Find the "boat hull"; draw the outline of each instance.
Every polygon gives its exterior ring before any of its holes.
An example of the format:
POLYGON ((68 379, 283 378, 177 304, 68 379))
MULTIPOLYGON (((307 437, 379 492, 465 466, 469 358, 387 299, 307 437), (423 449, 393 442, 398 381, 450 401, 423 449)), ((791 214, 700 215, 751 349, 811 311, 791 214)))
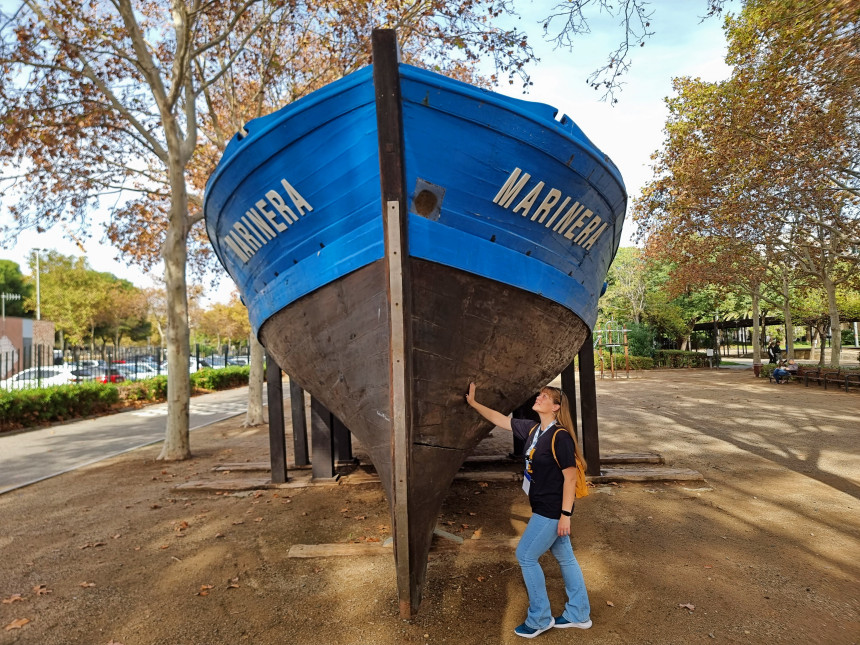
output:
POLYGON ((384 63, 375 48, 375 69, 363 69, 273 114, 247 124, 248 135, 232 140, 208 185, 204 208, 208 234, 222 263, 237 284, 261 343, 290 377, 336 415, 360 440, 378 471, 391 507, 401 613, 406 618, 418 611, 434 527, 447 490, 466 456, 491 429, 463 400, 469 381, 478 384, 482 402, 507 414, 571 363, 595 321, 599 294, 619 240, 627 197, 618 171, 567 117, 555 121, 553 107, 502 97, 410 66, 384 63))
MULTIPOLYGON (((551 300, 460 270, 419 259, 411 259, 411 291, 414 303, 411 319, 412 409, 407 509, 410 561, 401 565, 408 570, 410 613, 417 610, 426 573, 427 557, 440 509, 452 481, 467 455, 492 429, 463 401, 468 382, 482 383, 482 402, 507 414, 571 363, 589 330, 581 318, 551 300)), ((389 347, 385 265, 382 259, 312 293, 267 319, 260 331, 260 340, 289 375, 348 425, 374 462, 394 514, 395 486, 391 421, 394 415, 390 402, 389 347)))

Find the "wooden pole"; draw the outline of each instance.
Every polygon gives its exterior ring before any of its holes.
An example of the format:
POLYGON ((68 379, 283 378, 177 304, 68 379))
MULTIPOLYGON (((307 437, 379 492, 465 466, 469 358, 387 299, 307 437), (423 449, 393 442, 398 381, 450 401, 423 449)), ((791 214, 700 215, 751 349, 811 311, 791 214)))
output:
POLYGON ((295 466, 307 466, 310 462, 309 457, 307 433, 307 422, 305 408, 305 403, 304 390, 291 377, 290 382, 290 397, 293 439, 295 462, 295 466))
POLYGON ((376 102, 386 269, 389 277, 388 292, 390 336, 389 357, 392 463, 392 519, 400 614, 401 618, 411 618, 418 610, 421 600, 421 586, 418 581, 420 563, 416 562, 410 549, 409 501, 408 494, 411 465, 412 429, 412 410, 410 338, 411 306, 409 290, 403 287, 410 283, 410 269, 408 260, 407 213, 403 155, 402 111, 399 68, 399 54, 395 30, 377 29, 372 32, 373 71, 376 102))
POLYGON ((266 369, 267 387, 267 396, 269 423, 270 458, 271 466, 271 483, 284 483, 288 480, 283 398, 283 392, 281 374, 281 369, 271 355, 267 353, 267 365, 266 369))
POLYGON ((571 430, 575 433, 578 431, 576 381, 575 361, 573 361, 561 372, 561 389, 567 395, 569 404, 572 421, 574 426, 571 430))
POLYGON ((580 400, 582 431, 582 445, 584 456, 587 462, 587 475, 600 475, 600 456, 598 430, 596 388, 594 362, 592 343, 592 335, 590 331, 579 352, 579 366, 580 400))
POLYGON ((319 400, 311 396, 311 431, 312 453, 312 478, 317 479, 332 479, 335 475, 333 456, 332 414, 319 400))

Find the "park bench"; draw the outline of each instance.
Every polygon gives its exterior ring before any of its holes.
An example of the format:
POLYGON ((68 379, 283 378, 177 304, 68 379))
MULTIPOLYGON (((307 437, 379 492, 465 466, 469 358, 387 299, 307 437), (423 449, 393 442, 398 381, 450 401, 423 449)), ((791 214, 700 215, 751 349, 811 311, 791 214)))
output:
POLYGON ((860 388, 860 372, 849 372, 845 374, 845 384, 844 382, 845 391, 848 392, 849 390, 849 386, 853 383, 856 387, 860 388))
POLYGON ((826 390, 828 382, 834 381, 838 381, 841 370, 837 369, 830 369, 822 368, 815 371, 811 371, 804 374, 804 384, 808 387, 810 381, 813 381, 819 384, 823 384, 826 390))

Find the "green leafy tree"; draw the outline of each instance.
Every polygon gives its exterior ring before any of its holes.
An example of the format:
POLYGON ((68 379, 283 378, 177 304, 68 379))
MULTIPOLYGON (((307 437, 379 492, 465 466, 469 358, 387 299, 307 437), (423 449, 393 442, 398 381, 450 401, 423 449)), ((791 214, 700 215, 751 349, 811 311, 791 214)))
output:
POLYGON ((33 287, 26 279, 22 273, 18 264, 9 260, 0 260, 0 292, 22 296, 22 298, 16 300, 10 299, 5 302, 5 311, 7 316, 12 316, 21 317, 25 315, 26 310, 26 305, 33 291, 33 287))

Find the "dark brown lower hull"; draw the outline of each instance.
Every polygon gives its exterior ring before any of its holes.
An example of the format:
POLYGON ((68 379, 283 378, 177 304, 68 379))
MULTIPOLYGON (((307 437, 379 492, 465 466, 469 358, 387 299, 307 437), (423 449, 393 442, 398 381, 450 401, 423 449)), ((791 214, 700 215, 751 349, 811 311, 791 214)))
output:
POLYGON ((405 535, 409 545, 395 548, 402 613, 412 615, 420 604, 429 549, 440 508, 451 482, 466 456, 491 429, 463 400, 470 380, 477 384, 482 402, 507 414, 571 363, 589 331, 584 322, 567 309, 540 296, 438 264, 412 259, 408 271, 411 313, 407 335, 410 382, 411 419, 407 420, 407 437, 398 444, 409 446, 409 455, 404 455, 406 486, 396 482, 391 385, 389 304, 385 261, 380 260, 302 298, 268 319, 260 329, 260 340, 285 371, 345 423, 369 453, 390 501, 395 544, 405 535))

